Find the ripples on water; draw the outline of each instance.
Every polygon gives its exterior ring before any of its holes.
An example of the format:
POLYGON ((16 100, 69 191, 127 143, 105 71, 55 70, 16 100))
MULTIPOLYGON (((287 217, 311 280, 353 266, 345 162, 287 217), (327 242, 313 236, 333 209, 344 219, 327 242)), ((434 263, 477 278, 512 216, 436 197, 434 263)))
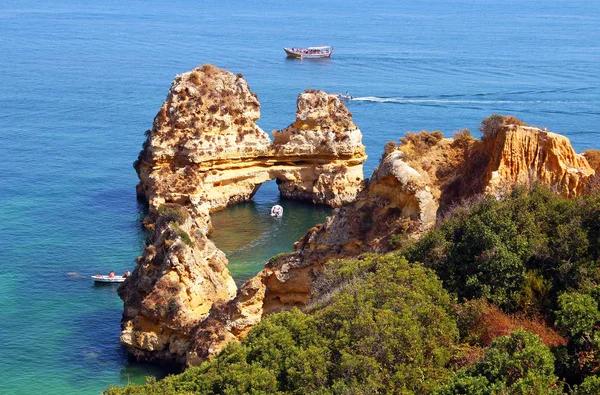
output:
MULTIPOLYGON (((262 103, 261 127, 268 132, 285 127, 293 121, 297 94, 307 88, 350 93, 359 99, 348 103, 370 156, 364 168, 367 177, 376 165, 385 142, 399 139, 406 131, 441 130, 447 135, 466 127, 475 132, 481 119, 495 112, 514 115, 527 122, 567 135, 577 150, 600 147, 600 81, 600 3, 591 1, 432 1, 328 1, 202 2, 186 0, 176 3, 133 0, 125 2, 23 1, 0 4, 0 260, 3 269, 0 275, 0 394, 96 394, 109 385, 143 381, 144 374, 160 374, 144 365, 130 363, 118 342, 122 304, 114 287, 95 287, 89 275, 131 269, 145 242, 138 222, 142 213, 135 199, 136 176, 131 166, 175 75, 207 62, 243 73, 262 103), (335 45, 334 57, 323 62, 286 60, 282 47, 321 44, 335 45)), ((259 191, 256 201, 215 213, 213 241, 229 255, 230 268, 238 283, 256 273, 272 254, 291 250, 293 243, 330 211, 325 208, 279 199, 275 185, 269 182, 259 191), (284 218, 274 219, 267 214, 275 202, 285 207, 284 218)))
POLYGON ((280 253, 291 251, 293 244, 306 234, 307 230, 318 223, 322 223, 332 210, 325 206, 316 206, 310 203, 293 201, 279 198, 275 180, 263 184, 255 196, 254 201, 234 206, 219 212, 213 213, 211 217, 215 231, 211 234, 211 238, 220 249, 225 252, 229 261, 229 268, 238 286, 261 270, 269 258, 280 253), (271 207, 277 204, 282 205, 285 214, 281 217, 270 217, 271 207))

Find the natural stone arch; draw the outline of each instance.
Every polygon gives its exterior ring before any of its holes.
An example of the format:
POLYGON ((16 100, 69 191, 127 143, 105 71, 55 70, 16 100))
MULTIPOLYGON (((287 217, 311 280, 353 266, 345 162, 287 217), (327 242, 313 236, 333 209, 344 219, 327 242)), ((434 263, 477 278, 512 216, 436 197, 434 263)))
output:
MULTIPOLYGON (((197 341, 193 332, 206 320, 214 305, 225 303, 236 296, 237 289, 227 268, 227 259, 208 237, 211 228, 210 213, 234 204, 250 200, 264 182, 277 179, 281 196, 338 207, 354 200, 363 183, 362 164, 366 159, 361 132, 352 121, 351 114, 337 96, 309 89, 298 96, 296 121, 286 128, 273 133, 273 141, 254 123, 260 117, 260 103, 241 76, 207 65, 176 77, 166 99, 156 117, 138 158, 134 165, 139 177, 138 196, 148 202, 150 216, 144 223, 154 231, 132 275, 118 290, 124 302, 121 341, 135 358, 179 366, 197 362, 200 353, 192 350, 197 341)), ((267 285, 276 291, 278 283, 267 276, 264 281, 252 278, 257 290, 238 293, 242 300, 246 297, 258 298, 239 315, 241 323, 224 337, 242 335, 263 315, 262 301, 267 285)), ((305 299, 306 290, 301 289, 296 299, 292 292, 286 296, 286 303, 298 303, 305 299)), ((274 295, 268 296, 281 301, 282 296, 274 295)), ((310 269, 302 273, 310 277, 310 269)))

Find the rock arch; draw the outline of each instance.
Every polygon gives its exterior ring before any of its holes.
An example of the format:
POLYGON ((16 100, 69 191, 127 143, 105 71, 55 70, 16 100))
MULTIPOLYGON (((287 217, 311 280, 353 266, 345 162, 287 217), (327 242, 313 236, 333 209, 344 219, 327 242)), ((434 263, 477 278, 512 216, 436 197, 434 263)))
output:
MULTIPOLYGON (((227 268, 227 259, 208 237, 211 228, 210 213, 233 204, 250 200, 262 183, 276 178, 281 196, 337 207, 354 200, 363 183, 362 165, 366 158, 361 132, 352 121, 352 115, 337 97, 322 91, 308 90, 298 95, 296 121, 284 129, 273 132, 273 141, 254 123, 260 117, 260 103, 242 76, 206 64, 176 77, 147 137, 139 156, 134 165, 140 180, 137 188, 138 196, 149 204, 149 217, 144 223, 154 231, 132 275, 118 290, 124 302, 121 341, 137 359, 181 367, 198 361, 202 357, 197 346, 203 335, 193 333, 206 330, 209 312, 220 310, 214 306, 227 306, 236 295, 237 289, 227 268)), ((256 286, 246 287, 233 306, 241 300, 252 300, 253 304, 236 313, 237 306, 227 313, 237 317, 237 327, 228 329, 224 337, 241 336, 262 314, 262 304, 269 277, 253 278, 256 286)), ((301 302, 305 296, 300 289, 298 296, 289 295, 289 303, 301 302)))

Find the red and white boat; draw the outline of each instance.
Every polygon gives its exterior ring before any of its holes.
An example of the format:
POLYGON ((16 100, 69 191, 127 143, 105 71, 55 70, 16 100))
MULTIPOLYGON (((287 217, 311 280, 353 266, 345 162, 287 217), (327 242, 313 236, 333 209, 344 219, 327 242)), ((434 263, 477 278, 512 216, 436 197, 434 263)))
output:
POLYGON ((297 48, 283 48, 288 57, 299 58, 307 58, 311 59, 322 58, 326 58, 331 57, 334 48, 329 46, 318 46, 320 47, 297 48))

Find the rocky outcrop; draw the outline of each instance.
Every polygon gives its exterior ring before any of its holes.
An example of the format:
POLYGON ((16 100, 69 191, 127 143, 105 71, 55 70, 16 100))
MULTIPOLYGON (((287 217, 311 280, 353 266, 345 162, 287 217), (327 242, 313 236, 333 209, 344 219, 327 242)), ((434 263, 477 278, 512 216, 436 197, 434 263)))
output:
POLYGON ((336 96, 310 89, 299 96, 296 121, 286 129, 274 132, 274 144, 255 122, 260 117, 260 104, 243 78, 209 65, 205 66, 177 76, 157 116, 135 166, 140 179, 138 193, 149 202, 152 213, 163 203, 170 202, 190 206, 199 211, 216 211, 230 204, 249 200, 261 184, 268 180, 277 179, 282 196, 338 206, 353 200, 362 184, 362 164, 366 159, 360 131, 352 121, 352 116, 336 96))
POLYGON ((243 78, 211 66, 204 66, 176 78, 166 100, 157 116, 135 166, 139 176, 138 195, 149 203, 150 218, 144 223, 154 231, 131 277, 118 290, 125 303, 122 325, 121 341, 136 358, 180 367, 197 364, 220 351, 228 342, 241 339, 267 314, 307 304, 312 284, 328 259, 354 257, 365 252, 384 252, 396 248, 435 224, 436 219, 456 202, 484 192, 502 194, 516 184, 538 182, 550 185, 568 198, 585 192, 596 175, 585 158, 575 153, 565 137, 526 125, 514 118, 494 116, 484 120, 484 140, 475 140, 466 129, 450 139, 437 132, 407 133, 399 145, 387 143, 385 154, 367 186, 363 188, 362 164, 366 158, 360 132, 347 109, 335 96, 309 89, 298 96, 296 121, 286 128, 273 132, 274 142, 254 123, 260 115, 260 105, 243 78), (262 182, 276 178, 282 196, 338 207, 325 223, 316 225, 294 246, 296 251, 272 258, 261 272, 237 290, 226 267, 228 261, 207 236, 210 231, 210 213, 230 204, 250 200, 262 182))
POLYGON ((151 361, 155 361, 174 366, 185 364, 185 355, 190 345, 189 331, 207 316, 214 302, 233 298, 236 293, 236 286, 226 267, 227 261, 225 256, 207 237, 184 207, 174 204, 166 204, 160 207, 153 235, 146 247, 142 256, 138 258, 136 268, 123 286, 119 288, 119 294, 125 303, 124 308, 121 341, 136 358, 151 361))
POLYGON ((595 172, 590 166, 584 156, 576 153, 573 149, 568 139, 564 136, 534 127, 517 124, 507 124, 500 132, 486 139, 483 143, 483 149, 487 151, 490 157, 489 164, 484 173, 483 177, 487 192, 496 193, 501 192, 509 185, 529 183, 533 181, 549 185, 566 197, 574 197, 580 195, 586 191, 586 186, 590 178, 595 172))
MULTIPOLYGON (((249 282, 238 293, 231 276, 226 267, 227 259, 208 237, 211 228, 210 213, 232 204, 249 200, 264 181, 277 179, 282 196, 337 207, 354 200, 363 185, 362 164, 366 159, 360 131, 352 121, 352 116, 336 96, 321 91, 307 90, 299 96, 295 122, 283 130, 274 132, 274 142, 254 123, 260 117, 260 104, 242 77, 208 65, 176 77, 166 99, 156 117, 138 158, 134 165, 139 177, 138 196, 148 202, 150 216, 143 222, 153 233, 132 275, 118 290, 124 302, 121 341, 138 360, 156 361, 174 368, 185 366, 212 353, 229 339, 241 337, 270 307, 262 305, 277 292, 277 286, 270 276, 285 277, 285 268, 274 268, 249 282), (218 335, 219 341, 202 341, 201 333, 218 335), (201 328, 217 328, 210 333, 201 328)), ((291 302, 293 295, 281 290, 281 304, 291 302)))
MULTIPOLYGON (((594 169, 587 163, 586 156, 576 154, 566 137, 527 125, 511 117, 500 117, 502 121, 496 131, 480 141, 471 137, 467 130, 460 132, 452 139, 444 138, 440 132, 407 133, 398 147, 391 146, 371 178, 368 187, 360 193, 354 203, 336 210, 323 226, 312 229, 295 247, 304 258, 322 263, 333 257, 350 257, 367 252, 386 252, 415 237, 435 224, 436 218, 453 205, 481 193, 504 194, 516 185, 536 182, 548 185, 566 197, 574 197, 585 193, 593 183, 598 184, 594 169)), ((595 158, 594 151, 588 151, 587 157, 595 158)))

